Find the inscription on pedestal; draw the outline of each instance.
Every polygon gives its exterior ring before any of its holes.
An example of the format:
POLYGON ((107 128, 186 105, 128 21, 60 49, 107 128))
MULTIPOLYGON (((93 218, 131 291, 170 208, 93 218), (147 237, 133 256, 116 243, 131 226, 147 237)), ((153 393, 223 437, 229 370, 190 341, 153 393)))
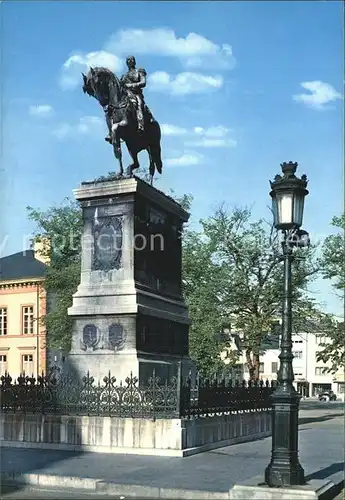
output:
POLYGON ((106 217, 99 220, 94 220, 93 227, 94 252, 92 264, 92 270, 100 270, 107 271, 121 268, 122 248, 122 223, 120 217, 106 217))
POLYGON ((106 216, 113 216, 118 214, 118 208, 116 207, 104 207, 103 212, 105 217, 106 216))

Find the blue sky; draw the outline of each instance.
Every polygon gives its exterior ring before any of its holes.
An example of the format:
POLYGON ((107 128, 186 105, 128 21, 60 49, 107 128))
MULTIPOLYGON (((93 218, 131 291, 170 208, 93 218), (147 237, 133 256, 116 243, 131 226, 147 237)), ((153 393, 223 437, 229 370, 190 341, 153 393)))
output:
MULTIPOLYGON (((2 254, 8 254, 23 249, 23 240, 34 228, 26 217, 26 205, 44 209, 64 200, 82 180, 89 180, 117 168, 111 149, 104 141, 105 127, 101 108, 95 100, 82 94, 80 73, 90 65, 106 65, 118 75, 123 73, 125 56, 133 52, 137 59, 137 64, 148 71, 148 83, 145 93, 146 100, 163 129, 164 174, 155 185, 166 191, 173 189, 177 194, 190 193, 194 196, 192 223, 210 214, 220 201, 225 201, 229 207, 250 205, 255 217, 269 217, 269 181, 279 171, 281 161, 299 161, 299 172, 308 174, 310 194, 306 201, 304 225, 315 241, 330 233, 330 219, 343 211, 342 177, 343 49, 342 2, 98 2, 6 1, 1 3, 3 29, 2 42, 2 134, 1 197, 2 219, 1 228, 2 254)), ((325 282, 316 285, 318 299, 326 301, 330 310, 340 312, 340 305, 325 282)), ((147 165, 146 153, 142 153, 140 159, 143 166, 147 165)))

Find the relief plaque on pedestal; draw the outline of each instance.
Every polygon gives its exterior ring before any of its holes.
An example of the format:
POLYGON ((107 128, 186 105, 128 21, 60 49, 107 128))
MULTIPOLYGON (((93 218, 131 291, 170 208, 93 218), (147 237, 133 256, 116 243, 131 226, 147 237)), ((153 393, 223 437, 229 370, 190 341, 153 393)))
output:
POLYGON ((107 217, 102 219, 98 222, 94 222, 93 231, 94 251, 92 265, 92 270, 97 270, 108 271, 114 269, 118 269, 121 267, 122 247, 122 223, 120 217, 107 217))

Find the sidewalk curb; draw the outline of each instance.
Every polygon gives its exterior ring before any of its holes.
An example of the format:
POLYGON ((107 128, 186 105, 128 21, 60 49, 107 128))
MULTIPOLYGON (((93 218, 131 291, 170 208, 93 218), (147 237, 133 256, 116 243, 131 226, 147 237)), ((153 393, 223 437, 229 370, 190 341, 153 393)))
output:
MULTIPOLYGON (((218 492, 201 490, 190 490, 175 488, 165 488, 150 486, 144 486, 136 484, 124 484, 97 479, 84 477, 63 476, 46 474, 24 473, 0 473, 0 484, 14 485, 23 485, 37 487, 68 489, 84 490, 88 492, 95 492, 96 494, 137 497, 154 499, 155 498, 171 499, 202 500, 226 500, 230 499, 230 490, 218 492)), ((329 478, 333 484, 327 495, 322 496, 322 500, 333 499, 341 490, 344 486, 344 474, 338 472, 329 478)))
POLYGON ((71 489, 84 490, 89 492, 102 493, 106 495, 127 496, 145 498, 185 499, 192 500, 198 499, 203 500, 228 500, 230 496, 229 492, 220 491, 222 492, 183 489, 175 488, 165 488, 148 486, 144 486, 136 484, 122 484, 114 482, 105 481, 101 479, 84 478, 69 476, 62 476, 46 474, 22 473, 0 473, 0 484, 12 484, 54 488, 67 488, 71 489))

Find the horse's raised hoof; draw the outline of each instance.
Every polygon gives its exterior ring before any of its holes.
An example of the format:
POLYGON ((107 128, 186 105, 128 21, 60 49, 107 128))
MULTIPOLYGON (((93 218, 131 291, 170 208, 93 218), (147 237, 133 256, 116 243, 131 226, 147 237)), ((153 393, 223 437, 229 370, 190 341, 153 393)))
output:
POLYGON ((106 136, 108 137, 105 137, 105 141, 109 143, 110 144, 112 144, 112 140, 110 136, 106 136))

